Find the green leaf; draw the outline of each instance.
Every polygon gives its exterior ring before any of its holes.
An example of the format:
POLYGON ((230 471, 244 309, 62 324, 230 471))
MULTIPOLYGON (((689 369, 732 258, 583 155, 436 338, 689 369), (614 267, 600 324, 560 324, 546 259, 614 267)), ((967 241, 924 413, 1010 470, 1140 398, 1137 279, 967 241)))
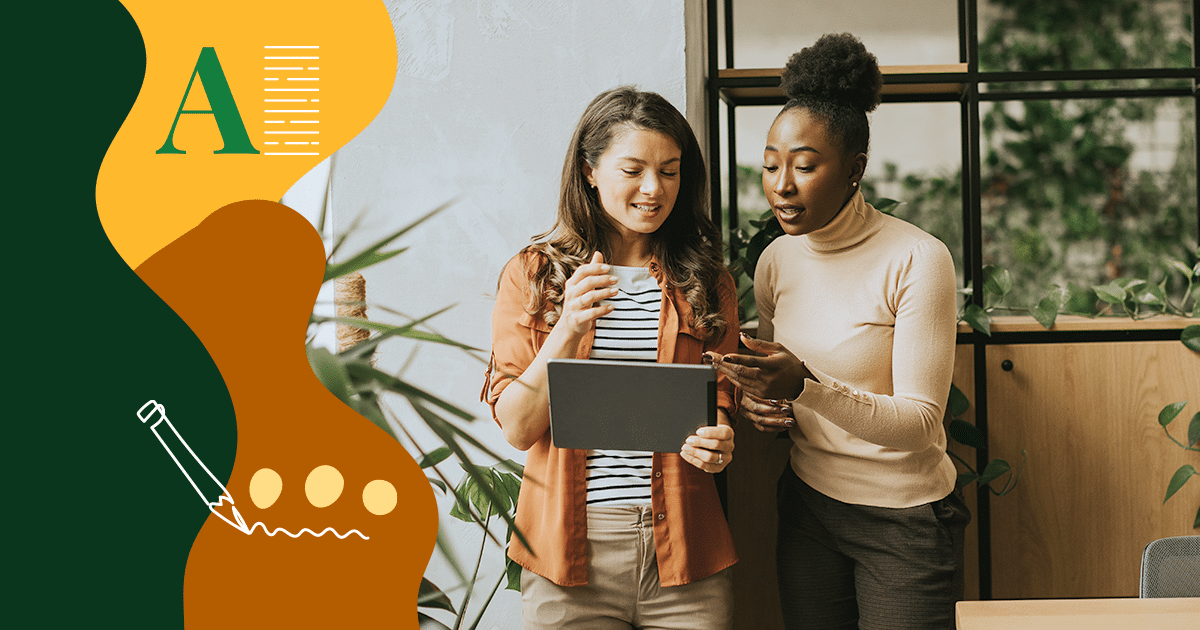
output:
POLYGON ((440 489, 445 494, 448 490, 448 486, 445 482, 440 479, 435 478, 431 477, 426 477, 430 484, 440 489))
MULTIPOLYGON (((338 354, 345 355, 352 355, 364 357, 372 353, 381 342, 394 336, 409 336, 410 332, 415 331, 415 327, 453 308, 456 305, 450 305, 418 319, 414 320, 403 326, 391 326, 384 324, 372 324, 382 330, 381 334, 373 336, 365 341, 357 343, 338 354)), ((470 350, 474 350, 468 346, 447 340, 446 344, 470 350)), ((432 341, 438 341, 435 339, 426 339, 432 341)), ((321 318, 314 318, 316 322, 321 318)))
POLYGON ((990 314, 981 307, 975 304, 968 304, 963 317, 963 321, 967 322, 972 328, 986 335, 990 336, 990 326, 991 318, 990 314))
POLYGON ((521 579, 522 567, 511 559, 506 557, 506 566, 507 582, 506 589, 521 592, 521 579))
POLYGON ((427 615, 424 613, 418 611, 417 615, 419 624, 419 630, 451 630, 451 628, 427 615))
POLYGON ((1030 310, 1030 314, 1046 329, 1052 328, 1056 320, 1059 309, 1061 305, 1059 301, 1051 297, 1046 297, 1039 301, 1037 305, 1030 310))
POLYGON ((1114 282, 1104 285, 1092 286, 1092 288, 1095 292, 1098 299, 1110 304, 1120 304, 1126 299, 1126 292, 1124 288, 1114 282))
POLYGON ((974 481, 979 478, 979 475, 975 473, 960 473, 957 477, 957 483, 959 488, 963 488, 974 481))
POLYGON ((351 385, 351 378, 345 366, 328 349, 311 346, 306 346, 306 352, 311 369, 323 385, 336 397, 344 403, 352 406, 351 397, 354 392, 351 385))
POLYGON ((403 248, 386 252, 365 252, 343 263, 333 265, 328 263, 323 282, 348 275, 385 261, 402 253, 409 248, 403 248))
POLYGON ((452 613, 456 612, 449 597, 438 587, 425 577, 422 577, 417 603, 418 607, 424 607, 436 609, 446 610, 452 613))
POLYGON ((1172 497, 1196 472, 1194 466, 1188 464, 1180 467, 1174 474, 1170 482, 1164 499, 1164 503, 1172 497))
POLYGON ((1006 460, 1000 459, 995 459, 988 463, 978 481, 980 486, 985 486, 1012 469, 1006 460))
POLYGON ((1163 289, 1156 285, 1142 282, 1133 285, 1127 289, 1135 302, 1150 306, 1165 307, 1167 298, 1163 289))
POLYGON ((519 495, 521 483, 520 479, 510 473, 499 473, 500 482, 499 486, 500 494, 509 501, 511 506, 515 508, 519 495))
POLYGON ((983 274, 984 278, 983 287, 984 292, 998 297, 1002 297, 1012 289, 1013 282, 1010 274, 1008 270, 997 266, 990 265, 983 268, 983 274))
MULTIPOLYGON (((1200 325, 1189 325, 1182 330, 1180 341, 1188 348, 1193 351, 1200 352, 1200 325)), ((1200 305, 1200 300, 1198 300, 1196 305, 1200 305)))
POLYGON ((421 223, 453 204, 457 200, 450 200, 402 228, 384 237, 343 262, 339 263, 327 263, 323 282, 348 274, 394 256, 404 250, 383 253, 379 251, 421 223))
MULTIPOLYGON (((1191 278, 1196 273, 1191 269, 1189 269, 1183 262, 1176 260, 1169 261, 1169 266, 1183 275, 1185 279, 1191 278)), ((1200 263, 1197 263, 1197 271, 1200 271, 1200 263)))
POLYGON ((752 276, 757 265, 758 260, 765 249, 772 241, 785 233, 776 219, 772 216, 768 223, 758 232, 751 238, 744 254, 748 274, 752 276))
POLYGON ((1159 424, 1165 429, 1178 415, 1183 409, 1187 405, 1188 401, 1180 401, 1168 405, 1163 408, 1158 415, 1159 424))
POLYGON ((423 469, 434 466, 448 458, 451 454, 449 447, 443 446, 425 454, 418 463, 419 467, 423 469))
MULTIPOLYGON (((477 440, 463 432, 425 406, 421 400, 409 398, 408 402, 432 431, 448 446, 465 466, 469 475, 476 476, 481 476, 467 454, 458 443, 458 439, 462 439, 492 457, 499 458, 477 440)), ((529 542, 516 525, 511 515, 507 513, 500 513, 508 526, 514 529, 515 534, 523 545, 529 548, 529 542)), ((485 487, 483 492, 495 494, 490 488, 485 487)), ((487 483, 483 479, 478 479, 476 483, 487 483)), ((488 497, 499 503, 498 497, 488 497)))
POLYGON ((474 420, 474 416, 465 411, 397 378, 379 370, 364 362, 346 363, 346 368, 353 378, 367 382, 373 381, 383 389, 397 393, 402 395, 410 400, 424 400, 458 417, 469 421, 474 420))
POLYGON ((1196 412, 1190 420, 1187 434, 1188 438, 1187 446, 1191 447, 1195 446, 1200 440, 1200 412, 1196 412))
POLYGON ((1091 316, 1095 315, 1097 296, 1096 292, 1090 288, 1072 282, 1068 284, 1067 295, 1063 305, 1063 310, 1069 313, 1091 316))
POLYGON ((957 386, 952 383, 950 390, 947 408, 951 417, 954 418, 963 414, 969 409, 970 405, 969 399, 966 396, 957 386))
POLYGON ((950 423, 948 429, 948 435, 958 443, 978 449, 985 447, 985 441, 981 432, 973 425, 960 419, 955 418, 950 423))
POLYGON ((902 202, 893 199, 885 198, 881 198, 871 202, 871 205, 881 212, 891 215, 895 208, 901 204, 902 202))
POLYGON ((1198 508, 1195 520, 1194 521, 1193 528, 1196 529, 1200 529, 1200 508, 1198 508))

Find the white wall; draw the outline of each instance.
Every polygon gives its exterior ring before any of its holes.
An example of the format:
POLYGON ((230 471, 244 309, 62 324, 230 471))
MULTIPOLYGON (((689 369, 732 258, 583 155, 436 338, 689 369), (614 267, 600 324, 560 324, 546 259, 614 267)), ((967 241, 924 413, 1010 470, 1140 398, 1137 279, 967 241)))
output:
MULTIPOLYGON (((452 304, 456 307, 431 322, 435 331, 483 350, 479 356, 486 360, 490 343, 490 318, 497 276, 507 260, 553 222, 562 163, 573 128, 587 103, 600 91, 626 83, 660 93, 702 126, 702 80, 687 80, 687 54, 703 58, 703 36, 688 38, 686 23, 703 25, 701 1, 677 0, 591 2, 547 0, 385 0, 397 34, 398 70, 391 97, 375 122, 337 154, 331 179, 335 234, 345 233, 359 216, 347 252, 453 198, 454 205, 402 239, 409 251, 366 272, 368 300, 416 317, 452 304)), ((385 344, 379 365, 478 415, 471 431, 503 457, 524 461, 524 455, 508 446, 478 396, 483 382, 484 362, 455 349, 399 342, 385 344)), ((510 592, 496 596, 481 630, 520 628, 519 597, 510 592)), ((475 529, 444 516, 462 561, 472 563, 481 536, 475 529)), ((491 548, 480 583, 490 588, 503 566, 500 550, 491 548)), ((436 556, 429 575, 444 589, 456 581, 436 556)), ((397 403, 406 428, 419 428, 420 422, 397 403)), ((371 319, 400 322, 404 320, 372 308, 371 319)), ((463 475, 455 464, 443 467, 454 481, 463 475)), ((422 432, 416 440, 428 448, 438 442, 422 432)), ((443 516, 450 502, 440 501, 443 516)), ((476 607, 486 595, 476 593, 476 607)))
MULTIPOLYGON (((864 0, 855 4, 785 0, 735 0, 733 12, 735 68, 782 68, 791 54, 811 45, 824 33, 850 32, 861 39, 882 65, 958 64, 957 3, 947 0, 864 0)), ((884 162, 895 162, 903 173, 957 168, 962 158, 957 103, 913 105, 883 104, 872 115, 871 165, 881 168, 884 162)), ((780 107, 738 107, 737 149, 739 164, 761 166, 764 138, 780 107)), ((719 62, 723 66, 725 57, 722 46, 719 62)))

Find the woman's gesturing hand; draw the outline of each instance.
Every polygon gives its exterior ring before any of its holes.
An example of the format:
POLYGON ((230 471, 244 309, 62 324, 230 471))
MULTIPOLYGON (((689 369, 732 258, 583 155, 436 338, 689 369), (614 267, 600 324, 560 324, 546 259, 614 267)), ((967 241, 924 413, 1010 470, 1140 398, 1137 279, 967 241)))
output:
POLYGON ((603 255, 596 251, 588 263, 580 266, 565 283, 561 313, 558 324, 565 326, 576 335, 584 335, 594 324, 595 320, 611 312, 614 308, 611 304, 600 305, 600 301, 617 295, 617 290, 614 286, 618 280, 615 276, 608 275, 611 270, 611 266, 604 264, 603 255))
POLYGON ((788 401, 783 399, 765 399, 743 392, 738 411, 740 417, 751 422, 759 431, 768 432, 780 432, 796 425, 792 408, 788 401))
POLYGON ((688 437, 683 446, 680 453, 684 460, 703 471, 711 473, 721 472, 732 460, 732 454, 734 446, 734 429, 726 424, 719 424, 715 426, 705 426, 698 428, 696 434, 688 437))
POLYGON ((752 351, 762 356, 734 354, 723 355, 713 352, 705 353, 727 377, 744 391, 761 399, 795 399, 802 391, 805 378, 817 380, 805 364, 781 344, 757 340, 742 334, 741 341, 752 351))

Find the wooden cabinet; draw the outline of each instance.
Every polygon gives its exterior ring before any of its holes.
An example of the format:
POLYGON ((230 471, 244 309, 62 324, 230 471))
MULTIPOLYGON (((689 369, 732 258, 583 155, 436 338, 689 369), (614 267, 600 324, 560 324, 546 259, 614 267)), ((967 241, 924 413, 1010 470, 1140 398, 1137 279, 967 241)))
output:
POLYGON ((1102 597, 1137 597, 1141 552, 1152 539, 1195 533, 1191 527, 1200 501, 1200 484, 1192 482, 1164 504, 1165 488, 1174 471, 1187 462, 1200 467, 1200 457, 1171 443, 1156 420, 1165 404, 1189 399, 1189 405, 1172 426, 1177 437, 1185 440, 1187 420, 1200 409, 1200 356, 1175 341, 1125 342, 988 346, 988 443, 991 456, 1019 461, 1021 449, 1028 450, 1028 467, 1016 492, 990 500, 993 597, 998 599, 1102 597), (1011 361, 1011 370, 1000 369, 1003 361, 1011 361))

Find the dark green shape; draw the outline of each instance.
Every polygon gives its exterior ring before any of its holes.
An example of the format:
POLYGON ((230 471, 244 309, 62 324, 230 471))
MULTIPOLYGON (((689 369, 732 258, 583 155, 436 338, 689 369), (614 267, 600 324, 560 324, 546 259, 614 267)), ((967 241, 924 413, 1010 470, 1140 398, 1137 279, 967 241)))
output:
MULTIPOLYGON (((13 332, 3 357, 9 361, 2 455, 7 476, 5 574, 11 577, 5 591, 5 628, 184 628, 183 576, 192 545, 209 512, 149 429, 134 414, 151 397, 164 404, 172 423, 218 479, 227 480, 233 464, 237 437, 232 404, 216 366, 191 330, 130 270, 108 241, 97 214, 95 192, 100 163, 141 89, 146 61, 144 44, 134 20, 119 2, 17 3, 8 14, 13 50, 27 51, 13 67, 11 94, 37 95, 16 105, 10 187, 9 258, 13 271, 5 316, 13 332)), ((174 200, 164 197, 161 211, 169 213, 174 200)))
POLYGON ((173 144, 173 135, 182 114, 205 114, 213 116, 225 145, 213 154, 259 154, 258 150, 252 145, 215 51, 214 47, 203 47, 163 146, 155 154, 185 154, 185 151, 176 148, 173 144), (197 75, 201 78, 209 103, 210 110, 185 110, 184 106, 197 75))

